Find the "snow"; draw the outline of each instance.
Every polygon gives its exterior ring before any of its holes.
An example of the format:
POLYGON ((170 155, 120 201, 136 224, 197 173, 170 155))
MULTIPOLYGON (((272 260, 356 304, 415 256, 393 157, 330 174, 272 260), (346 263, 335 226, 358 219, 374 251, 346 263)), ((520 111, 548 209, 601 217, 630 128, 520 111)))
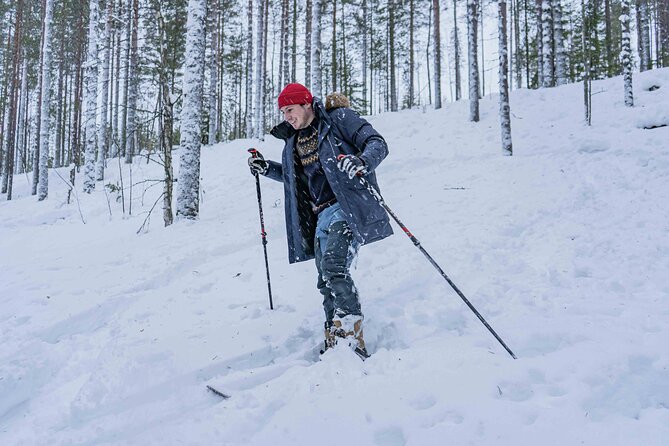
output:
MULTIPOLYGON (((148 230, 135 234, 163 189, 144 182, 133 187, 133 216, 123 216, 116 194, 99 186, 89 195, 79 192, 67 205, 66 169, 51 170, 49 198, 42 203, 30 196, 30 178, 16 176, 13 201, 0 201, 0 335, 0 444, 13 445, 257 445, 334 444, 385 445, 497 444, 536 445, 664 445, 669 437, 669 299, 668 126, 645 131, 636 124, 648 110, 660 110, 669 100, 669 68, 636 74, 639 85, 661 85, 653 91, 636 88, 636 107, 624 107, 622 77, 593 82, 593 127, 583 125, 582 85, 511 92, 514 157, 499 154, 498 97, 481 99, 481 122, 469 123, 466 100, 435 111, 409 110, 369 118, 389 142, 390 154, 377 171, 385 200, 519 358, 513 361, 403 233, 362 248, 354 273, 363 301, 366 344, 373 356, 364 363, 343 345, 319 357, 323 323, 313 261, 288 266, 281 184, 261 179, 275 311, 269 311, 254 179, 248 172, 246 148, 254 146, 269 159, 279 159, 281 142, 244 140, 202 148, 201 218, 163 228, 160 209, 154 211, 148 230), (205 389, 212 385, 232 397, 224 400, 205 389)), ((163 166, 135 157, 132 181, 160 178, 163 166)), ((105 182, 119 183, 118 163, 111 159, 105 182)), ((129 167, 121 163, 126 186, 129 167)))

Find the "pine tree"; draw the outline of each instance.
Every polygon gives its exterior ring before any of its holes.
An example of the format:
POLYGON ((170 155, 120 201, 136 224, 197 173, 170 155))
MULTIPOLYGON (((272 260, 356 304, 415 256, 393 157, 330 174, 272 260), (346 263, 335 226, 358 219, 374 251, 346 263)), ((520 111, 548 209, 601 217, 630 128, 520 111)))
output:
POLYGON ((439 109, 442 107, 441 96, 441 44, 440 21, 440 4, 439 0, 433 0, 433 10, 434 44, 434 75, 435 101, 434 105, 435 109, 439 109))
POLYGON ((206 0, 189 0, 188 8, 187 34, 183 84, 183 107, 181 113, 180 165, 178 186, 177 207, 177 216, 190 219, 198 218, 199 212, 200 149, 201 145, 201 124, 200 119, 203 103, 203 93, 205 58, 205 28, 206 0))

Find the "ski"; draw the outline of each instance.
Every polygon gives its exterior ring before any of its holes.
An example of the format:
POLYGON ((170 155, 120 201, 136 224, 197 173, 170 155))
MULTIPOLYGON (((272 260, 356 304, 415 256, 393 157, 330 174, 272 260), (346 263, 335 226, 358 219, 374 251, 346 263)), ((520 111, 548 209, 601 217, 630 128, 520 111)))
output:
POLYGON ((207 389, 216 395, 224 399, 228 399, 232 397, 231 396, 220 391, 210 385, 206 385, 207 389))

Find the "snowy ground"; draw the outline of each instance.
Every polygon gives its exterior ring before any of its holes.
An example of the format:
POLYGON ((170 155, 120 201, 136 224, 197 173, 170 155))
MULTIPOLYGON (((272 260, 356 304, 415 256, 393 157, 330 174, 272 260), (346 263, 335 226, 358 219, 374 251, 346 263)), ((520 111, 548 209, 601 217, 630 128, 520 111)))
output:
MULTIPOLYGON (((28 177, 15 177, 15 200, 0 203, 0 445, 446 445, 664 445, 669 443, 669 151, 669 127, 641 129, 669 123, 669 68, 636 75, 636 107, 624 108, 621 78, 594 83, 593 127, 582 125, 581 85, 512 93, 514 157, 501 156, 496 96, 483 98, 481 123, 468 123, 466 101, 436 111, 411 110, 370 119, 388 140, 391 154, 378 171, 387 202, 519 357, 513 361, 400 230, 390 239, 362 248, 354 273, 362 294, 366 337, 372 357, 364 363, 341 347, 319 358, 316 347, 322 338, 322 315, 313 262, 287 265, 281 185, 262 180, 275 311, 269 311, 254 184, 246 166, 246 149, 252 144, 275 160, 282 150, 278 141, 239 141, 203 149, 201 220, 163 228, 160 210, 154 211, 148 230, 136 233, 161 190, 147 182, 133 187, 133 215, 124 217, 115 193, 98 190, 66 205, 66 184, 52 171, 49 200, 41 204, 29 196, 28 177), (204 389, 210 383, 233 396, 225 401, 204 389)), ((133 182, 160 177, 160 166, 138 158, 132 168, 133 182)), ((119 182, 118 166, 111 163, 107 182, 119 182)), ((125 185, 129 182, 128 166, 123 166, 125 185)))

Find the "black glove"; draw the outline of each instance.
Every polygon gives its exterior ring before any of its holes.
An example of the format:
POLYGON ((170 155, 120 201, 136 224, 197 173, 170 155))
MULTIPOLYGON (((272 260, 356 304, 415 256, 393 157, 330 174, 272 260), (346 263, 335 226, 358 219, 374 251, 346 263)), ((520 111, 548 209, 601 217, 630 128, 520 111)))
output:
POLYGON ((253 155, 248 158, 248 163, 250 170, 253 175, 260 174, 265 175, 269 169, 269 165, 260 152, 255 151, 253 155))
POLYGON ((357 156, 351 155, 340 155, 338 158, 337 166, 340 170, 348 175, 349 179, 353 179, 354 176, 362 176, 367 173, 367 169, 365 164, 363 160, 357 156))

